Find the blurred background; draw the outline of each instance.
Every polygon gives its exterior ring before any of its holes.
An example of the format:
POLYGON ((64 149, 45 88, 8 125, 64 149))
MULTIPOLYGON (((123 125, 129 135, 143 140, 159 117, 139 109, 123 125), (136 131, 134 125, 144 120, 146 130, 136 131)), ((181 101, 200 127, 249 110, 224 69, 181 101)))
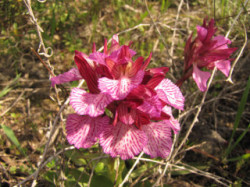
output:
MULTIPOLYGON (((209 20, 213 18, 218 28, 217 34, 225 35, 234 22, 235 17, 240 14, 228 37, 232 42, 231 47, 239 48, 232 57, 233 61, 240 55, 234 70, 232 77, 234 84, 227 82, 223 74, 217 72, 207 96, 206 100, 199 117, 199 121, 195 126, 185 146, 181 149, 173 163, 177 167, 171 166, 161 181, 160 186, 223 186, 228 185, 245 186, 250 185, 249 168, 250 149, 249 145, 250 103, 246 91, 250 68, 249 55, 250 46, 249 41, 250 18, 249 14, 250 8, 248 1, 238 0, 153 0, 149 1, 131 0, 124 1, 118 0, 89 1, 85 0, 55 0, 40 2, 36 0, 31 0, 31 5, 34 15, 43 31, 42 36, 45 48, 51 47, 48 51, 49 57, 40 55, 40 60, 34 51, 38 51, 40 39, 37 33, 36 26, 32 23, 27 8, 22 0, 1 0, 0 5, 0 125, 0 186, 14 186, 36 171, 44 151, 56 114, 67 98, 71 88, 76 86, 78 81, 58 87, 57 91, 50 87, 50 74, 41 61, 45 62, 56 75, 64 72, 75 66, 73 59, 75 50, 90 54, 94 42, 98 49, 102 47, 105 39, 109 39, 115 34, 119 34, 120 44, 127 44, 132 41, 132 48, 137 52, 137 56, 147 57, 153 51, 153 56, 149 67, 169 66, 171 71, 166 75, 174 82, 180 78, 182 74, 184 57, 183 53, 186 40, 191 33, 196 34, 196 25, 202 25, 204 17, 209 20), (234 144, 229 144, 231 136, 234 144), (243 53, 239 52, 244 47, 243 53)), ((70 106, 66 106, 50 142, 44 159, 48 161, 38 173, 37 186, 117 186, 124 178, 136 160, 123 161, 118 159, 112 159, 103 154, 98 144, 89 149, 76 149, 63 150, 70 146, 65 137, 65 117, 74 111, 70 106)), ((125 186, 153 186, 163 170, 164 159, 153 159, 140 162, 132 172, 129 179, 125 186)), ((185 111, 181 113, 174 111, 175 116, 179 117, 182 128, 179 137, 180 141, 193 120, 197 107, 201 100, 203 94, 198 91, 194 81, 190 79, 184 83, 181 89, 186 98, 185 111)), ((22 185, 29 187, 32 183, 32 178, 22 185)))

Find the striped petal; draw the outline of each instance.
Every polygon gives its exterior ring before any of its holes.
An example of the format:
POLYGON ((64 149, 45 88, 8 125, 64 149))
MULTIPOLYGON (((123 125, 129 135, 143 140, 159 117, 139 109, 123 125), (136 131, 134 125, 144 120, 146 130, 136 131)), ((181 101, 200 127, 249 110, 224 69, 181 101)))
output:
POLYGON ((171 127, 171 129, 175 132, 173 133, 178 134, 180 130, 180 125, 178 121, 178 120, 175 119, 172 115, 172 111, 171 107, 167 106, 165 106, 162 110, 162 111, 170 116, 171 117, 167 120, 164 120, 165 123, 171 127))
POLYGON ((101 131, 102 126, 109 123, 109 118, 107 117, 100 117, 94 118, 87 116, 82 116, 75 114, 72 114, 68 115, 66 124, 67 138, 68 142, 73 145, 77 148, 88 148, 95 144, 98 138, 101 131))
POLYGON ((155 89, 159 98, 163 101, 172 106, 178 109, 184 110, 184 103, 185 99, 182 94, 178 86, 177 86, 168 79, 163 79, 160 83, 155 89))
POLYGON ((70 103, 78 115, 88 115, 92 117, 95 117, 100 115, 104 113, 106 106, 113 101, 111 97, 109 95, 101 93, 97 94, 94 94, 88 93, 84 90, 79 88, 73 88, 70 95, 70 103))
POLYGON ((118 117, 119 115, 119 120, 123 123, 129 125, 133 124, 136 121, 134 120, 136 117, 136 113, 135 109, 132 109, 128 107, 128 106, 123 103, 122 103, 117 107, 118 117))
POLYGON ((126 125, 120 122, 119 122, 115 125, 117 126, 109 125, 105 125, 104 124, 102 133, 100 135, 100 143, 103 148, 103 151, 107 154, 109 154, 113 157, 120 155, 121 159, 123 159, 123 160, 132 158, 136 155, 140 153, 147 142, 147 138, 145 133, 132 125, 126 125))
POLYGON ((163 120, 162 122, 153 122, 147 125, 143 125, 141 129, 144 131, 147 136, 148 140, 147 144, 143 149, 143 151, 147 154, 151 156, 151 158, 160 157, 165 158, 169 155, 171 148, 172 144, 171 133, 171 128, 166 124, 165 124, 163 120))
POLYGON ((144 72, 142 71, 138 71, 138 72, 134 77, 130 78, 124 76, 117 80, 113 80, 105 77, 99 79, 98 82, 98 87, 101 91, 101 92, 109 94, 114 100, 119 100, 123 99, 130 93, 132 89, 136 88, 142 81, 144 74, 144 72))
POLYGON ((162 104, 157 95, 151 97, 150 98, 144 99, 143 104, 138 107, 137 109, 141 111, 150 115, 150 117, 159 117, 161 116, 162 104))
POLYGON ((82 79, 83 79, 79 72, 77 68, 72 68, 72 69, 67 72, 66 72, 55 77, 51 78, 51 86, 53 87, 57 84, 62 84, 67 82, 76 81, 82 79))

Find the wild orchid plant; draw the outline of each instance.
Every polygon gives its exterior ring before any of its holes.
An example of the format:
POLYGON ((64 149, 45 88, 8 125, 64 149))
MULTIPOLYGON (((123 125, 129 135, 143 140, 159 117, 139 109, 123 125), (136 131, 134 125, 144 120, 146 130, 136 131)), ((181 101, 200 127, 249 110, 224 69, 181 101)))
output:
MULTIPOLYGON (((151 156, 151 158, 159 157, 166 158, 169 154, 172 146, 171 129, 174 133, 178 133, 180 129, 180 124, 172 115, 172 107, 177 109, 184 110, 184 98, 178 86, 164 76, 170 69, 166 67, 147 69, 152 53, 145 61, 143 57, 139 57, 134 61, 133 56, 137 53, 130 48, 130 45, 120 45, 118 36, 114 34, 109 50, 107 47, 107 40, 105 40, 103 53, 97 52, 94 44, 91 55, 87 55, 81 52, 75 51, 75 62, 78 68, 74 68, 65 73, 51 79, 52 85, 83 79, 87 82, 88 91, 80 88, 72 88, 70 95, 70 103, 76 113, 68 115, 66 124, 67 138, 68 142, 78 148, 88 148, 95 144, 98 140, 105 153, 109 154, 113 157, 119 156, 123 159, 130 159, 142 151, 151 156)), ((192 75, 200 90, 205 92, 207 79, 210 77, 210 73, 199 70, 204 67, 212 70, 215 66, 227 76, 230 68, 230 62, 228 58, 235 48, 228 48, 229 40, 222 36, 214 36, 216 30, 214 26, 214 22, 212 19, 207 26, 205 20, 203 26, 197 26, 198 35, 192 43, 192 34, 188 40, 185 49, 185 53, 184 76, 176 83, 180 86, 185 80, 192 75)))
POLYGON ((177 82, 178 87, 187 79, 192 75, 192 76, 198 87, 200 91, 204 92, 207 88, 206 84, 211 75, 209 72, 202 71, 201 69, 205 68, 211 70, 215 67, 219 70, 226 76, 228 76, 231 67, 230 62, 229 56, 238 48, 228 48, 228 44, 231 44, 231 41, 225 37, 221 35, 215 36, 215 33, 217 29, 214 25, 214 21, 212 18, 208 24, 205 19, 202 26, 197 26, 197 37, 192 41, 192 33, 188 40, 185 47, 184 54, 185 59, 184 62, 184 74, 182 78, 177 82))

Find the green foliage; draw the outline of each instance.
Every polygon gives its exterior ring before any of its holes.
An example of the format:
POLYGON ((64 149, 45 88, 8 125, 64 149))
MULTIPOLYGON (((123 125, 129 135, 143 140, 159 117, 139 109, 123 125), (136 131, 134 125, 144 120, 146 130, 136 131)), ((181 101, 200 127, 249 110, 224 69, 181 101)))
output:
POLYGON ((22 148, 12 129, 9 127, 3 124, 1 124, 1 127, 6 135, 10 140, 18 149, 25 157, 26 155, 25 150, 22 148))
POLYGON ((167 10, 170 6, 172 2, 170 1, 172 0, 162 0, 161 7, 161 12, 163 12, 167 11, 167 10))
POLYGON ((15 84, 18 80, 20 78, 21 74, 17 74, 15 79, 13 80, 12 81, 10 84, 3 88, 3 89, 0 93, 0 98, 4 96, 10 91, 12 90, 11 86, 15 84))
POLYGON ((250 76, 249 76, 247 84, 242 97, 239 105, 235 120, 234 124, 234 128, 229 141, 229 144, 225 152, 224 159, 225 160, 232 151, 239 143, 248 131, 249 127, 250 129, 250 123, 248 126, 236 141, 233 145, 233 139, 237 128, 238 128, 241 117, 244 111, 245 105, 246 105, 249 92, 250 88, 250 76))

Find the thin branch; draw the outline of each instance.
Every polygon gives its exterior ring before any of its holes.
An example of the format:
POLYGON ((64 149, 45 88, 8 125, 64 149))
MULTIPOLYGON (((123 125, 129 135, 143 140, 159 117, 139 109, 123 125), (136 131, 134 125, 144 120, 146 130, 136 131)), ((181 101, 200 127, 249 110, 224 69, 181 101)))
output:
MULTIPOLYGON (((173 56, 175 41, 177 24, 179 19, 180 12, 184 1, 182 0, 181 1, 178 7, 177 14, 176 16, 174 29, 172 37, 172 41, 170 51, 170 56, 173 56)), ((171 65, 172 63, 172 58, 171 60, 171 65)))
POLYGON ((230 186, 228 185, 233 183, 232 182, 222 177, 215 175, 211 173, 200 170, 194 167, 184 163, 182 163, 180 164, 184 166, 183 167, 175 164, 171 164, 171 166, 175 167, 180 169, 189 171, 198 175, 200 175, 214 180, 218 183, 222 185, 228 187, 226 186, 230 186), (225 184, 226 181, 229 184, 225 184))
POLYGON ((130 175, 133 171, 136 166, 139 162, 140 158, 142 157, 144 153, 142 151, 136 160, 134 164, 131 168, 122 182, 119 186, 120 187, 122 187, 127 181, 130 175))
POLYGON ((236 22, 243 11, 246 6, 248 2, 248 0, 245 0, 244 5, 243 4, 244 7, 243 6, 241 9, 238 14, 235 18, 233 22, 230 27, 230 28, 227 33, 225 37, 228 38, 228 37, 231 32, 231 31, 233 28, 236 22))
POLYGON ((32 48, 31 47, 32 52, 38 57, 41 62, 49 72, 51 76, 55 77, 55 75, 46 64, 42 59, 38 53, 32 48))
POLYGON ((183 145, 187 140, 187 139, 189 136, 196 122, 198 122, 198 118, 201 111, 201 109, 203 105, 206 98, 207 93, 209 89, 213 79, 216 71, 217 70, 216 66, 213 71, 211 76, 207 85, 207 89, 203 95, 200 105, 199 105, 195 116, 192 123, 191 124, 186 134, 185 135, 185 136, 177 149, 176 149, 174 154, 172 158, 174 158, 183 145))
POLYGON ((232 74, 235 67, 238 61, 242 55, 245 48, 247 44, 248 39, 247 36, 247 31, 244 24, 243 25, 244 27, 245 41, 240 51, 240 52, 237 57, 233 63, 232 67, 231 67, 229 75, 226 81, 231 82, 229 83, 233 83, 232 78, 232 74))
POLYGON ((152 16, 148 7, 147 0, 144 0, 147 11, 153 24, 156 29, 156 30, 158 33, 160 37, 160 38, 162 41, 166 49, 166 51, 169 57, 172 59, 172 55, 168 52, 168 46, 165 41, 165 40, 156 24, 152 16))
POLYGON ((5 115, 8 111, 12 109, 15 104, 19 101, 24 94, 25 92, 25 90, 23 90, 16 100, 3 112, 0 116, 1 117, 5 115))
MULTIPOLYGON (((36 26, 36 30, 39 38, 40 44, 39 42, 38 54, 41 55, 45 56, 47 58, 51 57, 53 55, 53 51, 51 47, 46 48, 44 43, 43 40, 42 34, 41 34, 43 31, 39 24, 38 24, 37 20, 34 15, 31 5, 31 0, 23 0, 28 10, 28 12, 31 18, 31 22, 36 26), (48 55, 48 51, 51 51, 50 55, 49 53, 48 55), (41 51, 42 49, 42 53, 41 51)), ((41 2, 41 0, 39 1, 40 2, 41 2)), ((42 1, 43 2, 44 2, 46 1, 42 1)), ((48 62, 49 64, 49 61, 48 62)))
MULTIPOLYGON (((54 158, 58 156, 65 151, 70 150, 76 148, 73 146, 69 146, 71 147, 68 147, 64 149, 61 150, 52 156, 51 156, 41 165, 41 169, 42 168, 47 165, 47 163, 51 162, 54 158)), ((40 172, 37 170, 36 171, 27 177, 22 181, 13 187, 20 186, 26 182, 30 180, 38 173, 40 172)))

